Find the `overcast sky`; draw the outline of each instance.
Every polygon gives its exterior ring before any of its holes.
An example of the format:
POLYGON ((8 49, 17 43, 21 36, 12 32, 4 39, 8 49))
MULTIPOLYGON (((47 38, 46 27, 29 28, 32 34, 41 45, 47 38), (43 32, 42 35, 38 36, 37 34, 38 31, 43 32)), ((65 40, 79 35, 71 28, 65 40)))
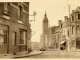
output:
MULTIPOLYGON (((70 6, 70 10, 71 12, 74 8, 75 10, 77 6, 80 6, 80 0, 11 0, 8 2, 12 1, 10 2, 15 1, 23 2, 21 1, 28 2, 26 1, 30 2, 30 7, 29 5, 30 10, 29 11, 31 12, 29 12, 31 16, 33 13, 33 11, 36 11, 37 13, 36 17, 35 22, 31 22, 31 25, 32 31, 35 31, 35 35, 33 35, 31 40, 34 41, 35 41, 39 42, 40 40, 40 36, 42 32, 42 22, 44 17, 45 11, 46 11, 50 26, 58 25, 58 20, 63 20, 64 22, 64 16, 68 16, 69 14, 68 3, 70 6)), ((1 1, 8 1, 6 0, 0 0, 1 1)), ((30 17, 30 19, 33 19, 33 17, 30 17)))
POLYGON ((58 20, 63 20, 64 22, 64 16, 69 16, 69 6, 67 5, 70 5, 70 12, 71 14, 72 10, 76 9, 77 6, 80 6, 80 1, 78 0, 45 0, 47 1, 39 0, 33 0, 35 1, 31 1, 30 4, 30 14, 34 13, 33 12, 33 11, 37 11, 37 13, 36 17, 35 22, 31 22, 32 27, 31 25, 31 27, 34 32, 35 30, 35 35, 32 36, 32 41, 36 41, 39 42, 40 40, 40 36, 42 32, 42 22, 44 17, 45 11, 46 11, 50 26, 58 25, 58 20))

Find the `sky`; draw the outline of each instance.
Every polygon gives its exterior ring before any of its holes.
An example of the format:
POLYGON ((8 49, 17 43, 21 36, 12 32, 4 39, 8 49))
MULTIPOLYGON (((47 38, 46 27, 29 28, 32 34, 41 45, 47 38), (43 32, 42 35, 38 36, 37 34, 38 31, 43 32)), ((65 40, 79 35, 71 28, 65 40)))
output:
MULTIPOLYGON (((34 1, 30 1, 30 14, 32 14, 34 10, 35 12, 36 10, 37 14, 35 18, 35 23, 34 21, 30 23, 32 24, 31 25, 32 31, 35 31, 35 35, 32 35, 32 39, 31 40, 35 42, 39 42, 40 40, 40 36, 42 33, 42 23, 44 16, 45 12, 45 10, 49 21, 49 25, 50 23, 49 28, 50 26, 54 26, 58 25, 58 20, 63 20, 64 22, 64 16, 69 16, 69 4, 70 6, 70 14, 72 11, 73 10, 77 8, 77 6, 80 6, 80 1, 78 0, 32 0, 34 1)), ((30 19, 32 18, 33 19, 31 16, 30 19)))
MULTIPOLYGON (((63 20, 64 22, 64 16, 69 16, 69 4, 70 6, 70 14, 72 11, 73 10, 77 8, 77 6, 80 6, 80 1, 78 0, 34 0, 30 2, 30 14, 33 14, 33 11, 36 11, 37 13, 36 17, 35 18, 35 22, 33 21, 32 20, 31 25, 32 31, 35 31, 35 35, 32 35, 32 39, 31 40, 35 42, 39 42, 40 40, 40 36, 42 33, 42 23, 44 16, 45 12, 45 10, 49 21, 49 27, 52 26, 57 26, 58 24, 58 20, 63 20)), ((30 19, 32 18, 31 16, 30 19)))
MULTIPOLYGON (((70 6, 70 14, 72 11, 73 10, 77 8, 77 6, 80 6, 80 0, 0 0, 2 2, 6 1, 13 2, 30 2, 29 6, 30 4, 29 9, 29 15, 33 15, 33 12, 36 11, 37 13, 37 15, 35 17, 35 21, 30 22, 32 31, 35 31, 35 33, 36 34, 32 35, 31 41, 35 42, 39 42, 40 40, 40 36, 42 33, 42 23, 44 16, 46 10, 46 12, 49 22, 49 28, 50 26, 54 26, 58 25, 58 20, 63 20, 64 22, 64 16, 69 16, 69 4, 70 6)), ((34 19, 34 18, 30 16, 29 19, 30 20, 34 19)))

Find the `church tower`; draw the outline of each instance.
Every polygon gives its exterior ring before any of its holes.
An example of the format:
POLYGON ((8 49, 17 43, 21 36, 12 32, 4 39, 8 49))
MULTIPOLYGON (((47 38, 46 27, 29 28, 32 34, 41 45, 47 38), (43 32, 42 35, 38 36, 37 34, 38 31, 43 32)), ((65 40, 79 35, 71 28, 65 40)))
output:
POLYGON ((45 13, 43 21, 43 47, 48 48, 49 46, 49 34, 48 29, 49 31, 48 26, 48 20, 46 12, 45 13))
POLYGON ((43 21, 43 33, 46 34, 47 34, 48 30, 47 32, 48 28, 48 20, 46 12, 45 13, 43 21))

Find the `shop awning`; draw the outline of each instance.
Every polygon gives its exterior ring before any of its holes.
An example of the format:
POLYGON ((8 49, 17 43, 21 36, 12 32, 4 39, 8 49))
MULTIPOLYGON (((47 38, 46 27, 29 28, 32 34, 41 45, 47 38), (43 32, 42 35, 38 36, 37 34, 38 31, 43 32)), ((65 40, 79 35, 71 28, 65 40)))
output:
POLYGON ((61 44, 62 44, 66 41, 61 41, 60 45, 61 44))

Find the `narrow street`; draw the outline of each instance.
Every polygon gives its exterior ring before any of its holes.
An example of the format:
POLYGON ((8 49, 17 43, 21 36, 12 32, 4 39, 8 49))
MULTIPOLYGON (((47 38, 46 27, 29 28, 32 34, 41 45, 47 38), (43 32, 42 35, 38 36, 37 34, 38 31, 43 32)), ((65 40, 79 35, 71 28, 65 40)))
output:
POLYGON ((40 59, 44 58, 42 59, 47 58, 80 58, 80 52, 76 52, 64 51, 43 51, 43 54, 41 54, 33 56, 28 57, 18 58, 19 59, 33 59, 33 58, 35 59, 40 58, 38 59, 42 58, 40 59))

